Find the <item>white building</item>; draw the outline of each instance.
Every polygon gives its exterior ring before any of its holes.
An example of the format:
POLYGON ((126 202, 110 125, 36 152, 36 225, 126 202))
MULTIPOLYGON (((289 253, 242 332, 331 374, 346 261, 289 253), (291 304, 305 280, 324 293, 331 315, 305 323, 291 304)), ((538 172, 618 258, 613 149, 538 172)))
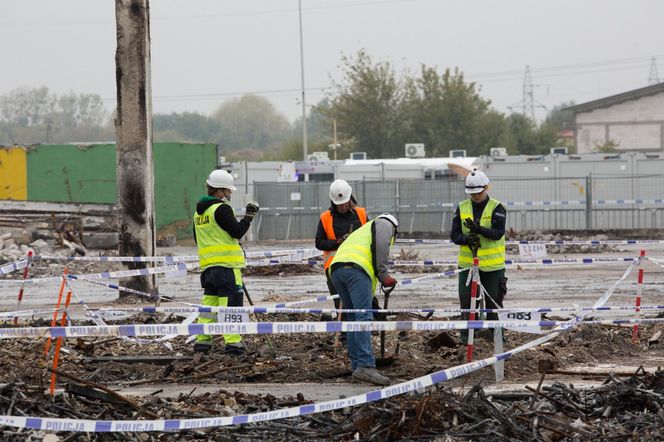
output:
POLYGON ((664 150, 664 82, 650 86, 565 108, 574 112, 576 125, 575 142, 577 153, 586 153, 597 152, 599 147, 611 142, 615 143, 616 152, 626 152, 630 151, 651 152, 664 150))

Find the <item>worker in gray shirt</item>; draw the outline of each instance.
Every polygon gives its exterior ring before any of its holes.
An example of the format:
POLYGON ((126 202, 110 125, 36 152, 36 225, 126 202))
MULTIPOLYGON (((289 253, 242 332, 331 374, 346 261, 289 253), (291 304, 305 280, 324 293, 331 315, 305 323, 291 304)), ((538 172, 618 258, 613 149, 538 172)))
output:
MULTIPOLYGON (((388 272, 390 249, 398 233, 398 220, 390 214, 382 214, 349 235, 339 248, 330 265, 331 278, 339 294, 344 308, 353 309, 371 309, 373 296, 378 282, 384 287, 393 287, 398 283, 388 272)), ((371 332, 348 332, 348 353, 351 364, 353 382, 367 382, 379 385, 389 385, 390 380, 376 369, 371 340, 371 332)), ((369 311, 348 314, 348 321, 373 321, 373 314, 369 311)))

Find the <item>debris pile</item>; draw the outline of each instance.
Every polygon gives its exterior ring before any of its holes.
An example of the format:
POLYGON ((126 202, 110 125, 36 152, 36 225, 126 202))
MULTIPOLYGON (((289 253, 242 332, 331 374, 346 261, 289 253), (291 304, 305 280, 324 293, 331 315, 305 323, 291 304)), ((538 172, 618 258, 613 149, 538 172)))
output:
MULTIPOLYGON (((456 393, 441 385, 424 392, 406 394, 360 406, 311 415, 238 426, 184 430, 178 433, 122 433, 122 440, 152 440, 169 441, 205 438, 209 440, 289 440, 306 437, 311 440, 396 440, 445 436, 454 440, 502 441, 507 439, 525 441, 594 440, 659 440, 664 416, 664 370, 622 380, 610 376, 601 386, 588 389, 576 389, 573 385, 556 382, 539 390, 528 387, 525 392, 486 393, 480 385, 475 385, 466 393, 456 393)), ((64 393, 52 399, 44 394, 41 388, 14 381, 0 388, 0 413, 33 416, 56 416, 77 419, 105 420, 154 419, 184 419, 254 413, 309 404, 302 394, 280 398, 269 395, 256 395, 223 390, 197 395, 193 391, 168 399, 153 394, 137 398, 122 395, 96 383, 70 376, 64 393)), ((36 430, 21 430, 5 427, 2 431, 3 440, 23 441, 34 440, 36 430)), ((68 440, 90 440, 85 433, 60 432, 68 440)), ((115 440, 114 434, 98 434, 95 440, 115 440)))

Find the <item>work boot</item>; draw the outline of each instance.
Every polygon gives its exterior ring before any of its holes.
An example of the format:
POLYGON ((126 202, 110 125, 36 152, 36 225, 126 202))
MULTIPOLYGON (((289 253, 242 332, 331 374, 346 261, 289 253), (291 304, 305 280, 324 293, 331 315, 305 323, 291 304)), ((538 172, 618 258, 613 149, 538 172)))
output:
POLYGON ((383 386, 390 385, 390 379, 379 372, 376 368, 372 367, 357 367, 354 371, 352 375, 352 382, 358 383, 365 382, 370 383, 375 385, 379 385, 383 386))
POLYGON ((243 344, 240 342, 236 343, 234 343, 225 345, 225 354, 237 357, 244 356, 245 352, 245 348, 243 344))
POLYGON ((193 348, 194 353, 201 353, 206 354, 210 351, 211 347, 211 345, 207 343, 204 343, 196 342, 193 348))

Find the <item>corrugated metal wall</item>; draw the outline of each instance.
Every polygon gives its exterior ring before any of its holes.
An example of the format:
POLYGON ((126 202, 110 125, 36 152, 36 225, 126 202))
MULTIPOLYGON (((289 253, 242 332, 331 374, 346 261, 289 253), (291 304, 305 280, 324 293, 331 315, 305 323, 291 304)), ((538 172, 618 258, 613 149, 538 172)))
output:
POLYGON ((26 156, 26 149, 22 147, 0 147, 0 199, 23 200, 27 199, 27 179, 26 156))
MULTIPOLYGON (((517 231, 542 230, 629 229, 664 227, 664 175, 632 176, 601 176, 589 175, 584 177, 507 179, 497 178, 491 181, 490 195, 506 204, 508 215, 507 227, 517 231), (640 200, 644 200, 633 204, 622 200, 640 200)), ((419 180, 386 180, 382 181, 349 181, 360 205, 366 207, 371 217, 387 211, 399 219, 402 232, 440 235, 449 231, 453 213, 458 202, 466 198, 462 180, 423 181, 419 180)), ((262 207, 253 229, 254 239, 305 239, 314 237, 320 212, 329 208, 328 183, 254 183, 255 195, 262 207)))

